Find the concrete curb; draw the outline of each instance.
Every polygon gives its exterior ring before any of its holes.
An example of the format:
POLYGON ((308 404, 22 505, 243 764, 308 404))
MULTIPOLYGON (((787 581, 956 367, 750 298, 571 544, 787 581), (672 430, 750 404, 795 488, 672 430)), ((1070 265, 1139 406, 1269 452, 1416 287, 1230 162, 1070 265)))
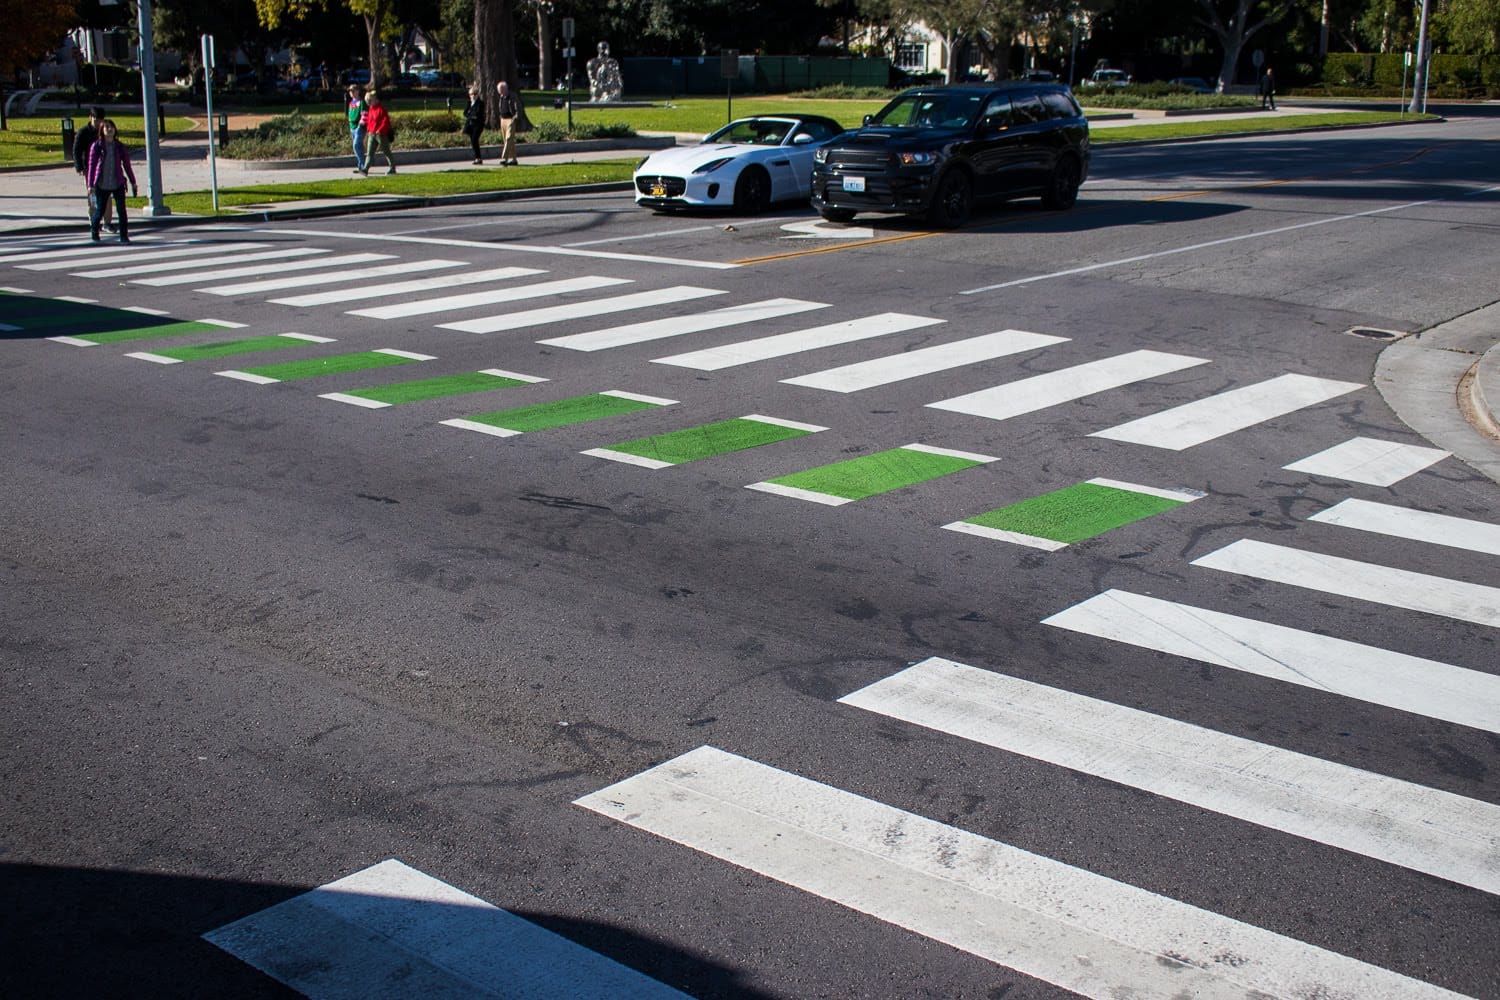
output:
MULTIPOLYGON (((676 145, 674 137, 640 136, 624 138, 584 140, 550 143, 517 143, 517 154, 527 156, 539 156, 620 150, 658 150, 676 145)), ((217 165, 230 171, 264 171, 348 167, 352 158, 352 152, 336 156, 286 160, 244 160, 217 158, 217 165)), ((454 162, 462 164, 472 159, 472 150, 465 147, 448 147, 436 149, 393 150, 399 164, 454 162)), ((480 147, 486 158, 498 159, 501 147, 497 144, 480 147)))

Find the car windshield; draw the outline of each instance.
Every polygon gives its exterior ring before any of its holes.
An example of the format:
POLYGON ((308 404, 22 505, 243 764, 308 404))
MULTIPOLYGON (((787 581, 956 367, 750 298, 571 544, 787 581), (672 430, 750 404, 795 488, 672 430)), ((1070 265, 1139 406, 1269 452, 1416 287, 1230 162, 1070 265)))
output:
POLYGON ((871 124, 893 127, 914 128, 942 127, 963 128, 971 125, 980 109, 983 97, 981 93, 947 94, 918 93, 899 96, 871 119, 871 124))
POLYGON ((792 121, 768 119, 752 119, 733 122, 705 138, 704 143, 732 144, 779 145, 796 124, 792 121))

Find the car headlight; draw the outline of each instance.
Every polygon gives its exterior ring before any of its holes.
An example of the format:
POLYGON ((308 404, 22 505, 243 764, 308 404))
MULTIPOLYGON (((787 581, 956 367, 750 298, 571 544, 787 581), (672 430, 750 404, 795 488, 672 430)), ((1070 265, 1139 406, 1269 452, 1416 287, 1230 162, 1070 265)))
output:
POLYGON ((929 165, 936 161, 936 154, 929 152, 904 152, 899 155, 899 162, 903 165, 929 165))
POLYGON ((691 172, 696 175, 709 173, 721 167, 730 162, 732 158, 726 157, 713 160, 698 167, 691 172))
POLYGON ((828 158, 829 151, 827 147, 821 147, 814 151, 813 159, 816 163, 826 163, 828 158))

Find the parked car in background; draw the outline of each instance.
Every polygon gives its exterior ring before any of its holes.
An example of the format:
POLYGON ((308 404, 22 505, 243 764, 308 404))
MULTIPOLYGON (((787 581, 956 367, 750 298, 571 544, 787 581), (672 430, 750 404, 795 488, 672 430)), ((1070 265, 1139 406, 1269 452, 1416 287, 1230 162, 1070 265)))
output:
POLYGON ((1032 82, 1054 82, 1058 80, 1057 76, 1054 72, 1043 69, 1032 68, 1021 75, 1020 79, 1032 82))
POLYGON ((1203 78, 1193 77, 1178 77, 1168 81, 1172 85, 1189 89, 1198 94, 1207 94, 1216 92, 1216 88, 1203 78))
POLYGON ((1113 87, 1129 85, 1132 81, 1131 77, 1124 71, 1119 69, 1103 68, 1096 70, 1085 83, 1086 86, 1101 87, 1113 87))
POLYGON ((423 86, 437 86, 441 82, 442 72, 435 66, 412 66, 412 71, 416 74, 419 84, 423 86))

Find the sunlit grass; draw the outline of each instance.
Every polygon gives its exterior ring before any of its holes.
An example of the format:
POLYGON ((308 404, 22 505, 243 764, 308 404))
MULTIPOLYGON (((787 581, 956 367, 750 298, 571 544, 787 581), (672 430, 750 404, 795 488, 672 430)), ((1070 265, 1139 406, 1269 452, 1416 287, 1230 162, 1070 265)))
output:
MULTIPOLYGON (((88 123, 87 109, 43 117, 7 118, 6 130, 0 130, 0 166, 40 166, 71 161, 71 151, 64 156, 60 123, 63 117, 71 117, 76 131, 88 123)), ((144 118, 139 115, 132 116, 110 114, 111 119, 116 123, 121 141, 135 150, 144 145, 144 118)), ((167 121, 168 134, 186 131, 193 125, 192 119, 169 117, 167 121)))

